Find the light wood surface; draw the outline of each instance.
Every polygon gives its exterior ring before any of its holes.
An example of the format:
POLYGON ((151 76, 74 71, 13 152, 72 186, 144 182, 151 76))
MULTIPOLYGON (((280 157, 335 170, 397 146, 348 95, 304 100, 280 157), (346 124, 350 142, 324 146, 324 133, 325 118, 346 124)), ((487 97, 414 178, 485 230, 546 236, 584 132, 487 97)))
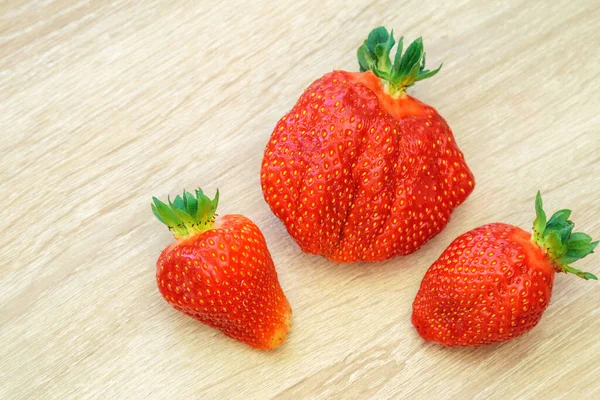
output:
MULTIPOLYGON (((534 193, 541 188, 548 211, 570 207, 578 229, 600 238, 600 29, 600 8, 595 0, 485 2, 472 0, 447 2, 395 1, 154 1, 102 2, 71 0, 25 1, 0 2, 0 298, 0 399, 260 399, 349 398, 560 399, 600 398, 600 285, 570 276, 558 275, 552 303, 539 325, 530 333, 507 344, 477 349, 449 349, 423 342, 410 323, 411 303, 425 271, 456 235, 487 222, 501 221, 529 228, 532 222, 534 193), (431 67, 444 60, 441 74, 412 88, 410 93, 433 106, 447 119, 478 181, 473 195, 456 211, 446 230, 415 254, 380 264, 337 265, 301 252, 263 201, 258 178, 262 152, 274 125, 313 80, 333 69, 357 70, 355 51, 370 29, 382 23, 411 40, 422 34, 431 67), (173 237, 150 213, 150 196, 164 197, 201 185, 208 193, 221 189, 220 214, 245 213, 264 231, 284 289, 294 309, 294 327, 287 343, 275 352, 258 352, 174 311, 159 295, 154 280, 156 258, 173 237)), ((577 263, 580 268, 600 274, 599 253, 577 263)))

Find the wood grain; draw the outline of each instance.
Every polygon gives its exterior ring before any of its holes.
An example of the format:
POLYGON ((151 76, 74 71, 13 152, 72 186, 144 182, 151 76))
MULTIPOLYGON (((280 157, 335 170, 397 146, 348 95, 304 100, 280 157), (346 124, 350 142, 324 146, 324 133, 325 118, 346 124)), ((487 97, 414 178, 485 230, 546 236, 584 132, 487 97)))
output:
MULTIPOLYGON (((104 399, 147 398, 258 399, 343 398, 567 399, 600 398, 600 285, 568 276, 558 276, 551 307, 534 331, 507 344, 477 349, 448 349, 422 342, 410 323, 411 303, 424 272, 456 235, 486 222, 499 221, 530 227, 535 192, 541 188, 548 210, 570 207, 578 229, 600 238, 600 106, 598 2, 591 0, 485 2, 470 0, 449 2, 339 1, 136 1, 104 2, 71 0, 5 1, 0 4, 0 194, 0 399, 104 399), (473 195, 455 213, 448 228, 416 254, 379 264, 334 265, 318 257, 302 254, 263 200, 258 180, 262 150, 277 119, 289 110, 308 83, 334 68, 356 70, 355 50, 371 28, 382 23, 410 39, 423 35, 430 65, 445 61, 441 74, 412 88, 412 94, 435 107, 447 119, 478 181, 473 195), (154 280, 155 259, 172 238, 152 216, 149 205, 151 195, 162 197, 200 185, 209 192, 221 189, 221 213, 244 213, 263 229, 278 269, 281 283, 294 309, 294 327, 288 342, 276 352, 260 353, 174 311, 159 297, 154 280)), ((600 256, 594 254, 577 265, 600 274, 600 256)))

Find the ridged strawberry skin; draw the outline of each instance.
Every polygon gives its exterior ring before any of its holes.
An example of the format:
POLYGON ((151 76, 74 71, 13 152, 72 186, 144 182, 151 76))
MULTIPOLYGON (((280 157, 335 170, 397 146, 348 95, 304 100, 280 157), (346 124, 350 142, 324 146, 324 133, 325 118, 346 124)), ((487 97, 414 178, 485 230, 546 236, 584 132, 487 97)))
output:
POLYGON ((220 330, 226 335, 260 349, 275 348, 285 340, 290 325, 291 308, 280 286, 275 268, 264 237, 258 227, 249 219, 241 215, 226 215, 215 223, 214 228, 172 244, 162 252, 157 262, 156 280, 161 294, 172 307, 197 320, 220 330))
POLYGON ((477 346, 501 342, 517 337, 529 331, 538 323, 550 301, 555 274, 554 268, 542 249, 531 241, 531 234, 515 226, 495 222, 470 231, 456 238, 426 273, 413 304, 412 323, 424 339, 449 346, 477 346))
POLYGON ((334 71, 317 80, 305 91, 291 111, 278 122, 266 147, 261 172, 261 183, 264 197, 273 212, 285 225, 289 233, 305 252, 322 255, 336 262, 378 261, 414 252, 445 227, 453 210, 467 198, 474 188, 475 181, 447 123, 434 109, 407 95, 397 99, 389 97, 371 72, 357 73, 334 71))

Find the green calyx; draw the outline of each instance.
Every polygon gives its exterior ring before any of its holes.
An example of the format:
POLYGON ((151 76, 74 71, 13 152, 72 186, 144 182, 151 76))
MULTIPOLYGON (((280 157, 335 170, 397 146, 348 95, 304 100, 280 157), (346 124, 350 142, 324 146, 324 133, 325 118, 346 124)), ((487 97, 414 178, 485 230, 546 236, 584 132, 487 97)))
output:
POLYGON ((389 34, 385 27, 378 27, 371 31, 367 39, 358 49, 357 54, 361 72, 370 71, 382 79, 387 90, 390 95, 399 97, 405 94, 406 88, 418 81, 434 76, 441 69, 442 64, 436 69, 432 71, 425 69, 425 54, 423 48, 422 38, 418 38, 409 45, 404 54, 402 54, 403 46, 403 37, 399 38, 393 64, 390 57, 390 52, 396 42, 393 36, 393 29, 389 34))
POLYGON ((532 241, 544 249, 557 268, 563 272, 574 274, 581 278, 597 280, 596 276, 590 273, 581 271, 570 266, 569 264, 584 257, 593 252, 594 248, 598 245, 598 241, 592 242, 592 238, 586 234, 579 232, 573 233, 574 223, 569 220, 571 210, 566 209, 560 210, 555 213, 547 220, 546 215, 543 209, 542 201, 540 192, 538 191, 535 202, 536 216, 533 227, 532 241))
POLYGON ((212 228, 219 197, 218 189, 212 201, 200 188, 196 190, 194 195, 184 190, 182 196, 177 195, 172 203, 169 197, 167 205, 153 196, 151 207, 154 214, 163 224, 167 225, 177 239, 188 237, 205 231, 212 228))

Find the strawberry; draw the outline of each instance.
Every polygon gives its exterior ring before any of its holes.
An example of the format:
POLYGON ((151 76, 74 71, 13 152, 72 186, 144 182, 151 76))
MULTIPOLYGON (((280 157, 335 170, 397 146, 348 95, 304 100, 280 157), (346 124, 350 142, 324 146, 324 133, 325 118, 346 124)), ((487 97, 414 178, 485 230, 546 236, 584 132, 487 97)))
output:
POLYGON ((303 251, 324 256, 336 262, 378 261, 412 253, 437 234, 446 226, 453 210, 467 198, 474 188, 474 177, 469 169, 448 125, 435 109, 406 94, 406 88, 416 82, 435 75, 441 67, 431 71, 425 69, 425 55, 421 38, 414 40, 403 55, 401 37, 393 65, 389 54, 396 41, 384 27, 372 31, 358 53, 361 72, 334 71, 323 76, 308 87, 291 111, 278 122, 266 147, 261 172, 261 183, 265 200, 303 251))
POLYGON ((569 219, 571 210, 559 210, 548 221, 542 207, 541 195, 538 191, 535 206, 537 215, 533 227, 533 235, 516 226, 496 222, 472 230, 456 238, 426 273, 413 304, 412 323, 424 339, 449 346, 478 346, 506 341, 526 333, 538 323, 550 301, 556 272, 572 273, 583 279, 597 279, 594 275, 573 268, 569 264, 592 253, 598 242, 592 242, 591 237, 583 233, 572 233, 574 225, 569 219))
POLYGON ((218 200, 218 191, 212 201, 199 188, 195 196, 184 190, 183 194, 166 204, 153 197, 152 210, 157 218, 168 226, 177 240, 165 248, 158 259, 156 277, 159 291, 171 306, 196 320, 220 330, 226 335, 260 349, 271 349, 277 347, 286 339, 291 319, 291 308, 280 286, 275 268, 264 237, 258 227, 249 219, 241 215, 228 215, 215 219, 218 200))

